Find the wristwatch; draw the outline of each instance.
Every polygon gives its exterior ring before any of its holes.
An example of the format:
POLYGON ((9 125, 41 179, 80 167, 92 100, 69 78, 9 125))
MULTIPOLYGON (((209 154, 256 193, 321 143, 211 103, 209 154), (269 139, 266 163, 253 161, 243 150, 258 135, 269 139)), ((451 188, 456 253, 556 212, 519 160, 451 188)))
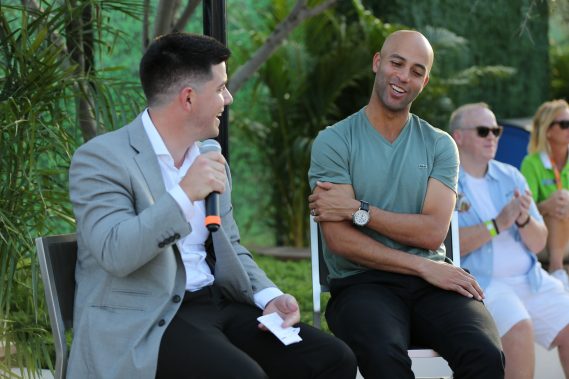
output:
POLYGON ((360 206, 358 210, 352 215, 352 220, 354 225, 362 227, 368 224, 369 220, 370 220, 369 203, 362 200, 360 200, 360 206))

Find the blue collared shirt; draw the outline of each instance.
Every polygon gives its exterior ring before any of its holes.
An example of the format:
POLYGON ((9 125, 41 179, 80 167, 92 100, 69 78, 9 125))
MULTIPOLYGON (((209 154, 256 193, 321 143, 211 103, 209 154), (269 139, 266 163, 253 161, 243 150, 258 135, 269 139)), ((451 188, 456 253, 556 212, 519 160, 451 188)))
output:
MULTIPOLYGON (((496 209, 501 211, 512 198, 516 189, 523 193, 528 187, 526 180, 516 168, 510 165, 493 160, 488 164, 488 170, 485 176, 493 203, 496 209)), ((461 266, 468 269, 477 279, 482 288, 486 288, 490 284, 493 274, 493 245, 490 241, 461 258, 461 266)), ((466 175, 461 165, 459 173, 458 186, 459 202, 456 206, 459 210, 459 227, 466 227, 473 226, 489 220, 483 220, 477 211, 486 205, 477 203, 477 198, 473 196, 466 184, 466 175)), ((523 243, 518 228, 515 224, 500 233, 511 233, 514 240, 518 243, 519 247, 529 255, 531 260, 531 267, 527 274, 530 286, 534 292, 540 287, 542 280, 540 265, 535 254, 523 243)), ((531 216, 539 222, 544 222, 535 204, 532 200, 529 212, 531 216)))

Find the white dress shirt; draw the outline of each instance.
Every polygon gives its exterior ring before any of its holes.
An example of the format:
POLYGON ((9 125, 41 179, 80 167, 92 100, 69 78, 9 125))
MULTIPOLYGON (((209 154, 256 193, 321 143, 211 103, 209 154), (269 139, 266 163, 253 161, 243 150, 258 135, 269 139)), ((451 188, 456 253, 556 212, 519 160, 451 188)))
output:
MULTIPOLYGON (((175 167, 173 159, 151 119, 147 108, 142 115, 142 123, 157 156, 162 176, 167 190, 177 203, 191 226, 191 233, 177 242, 177 246, 180 251, 186 272, 186 291, 196 291, 206 286, 213 284, 215 278, 205 260, 207 254, 205 248, 205 242, 210 234, 205 225, 205 204, 204 200, 192 201, 180 187, 179 183, 186 174, 189 168, 200 153, 196 143, 189 148, 179 169, 175 167)), ((271 287, 254 294, 254 300, 257 306, 264 310, 267 303, 283 293, 277 288, 271 287)))

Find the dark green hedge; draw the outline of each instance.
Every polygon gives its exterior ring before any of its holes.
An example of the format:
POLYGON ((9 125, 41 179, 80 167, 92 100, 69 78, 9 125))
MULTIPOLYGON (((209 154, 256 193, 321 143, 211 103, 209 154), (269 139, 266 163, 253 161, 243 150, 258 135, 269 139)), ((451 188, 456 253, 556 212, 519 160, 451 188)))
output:
POLYGON ((363 3, 383 20, 412 26, 420 31, 427 26, 443 27, 469 40, 469 49, 444 56, 437 56, 435 65, 441 65, 445 73, 456 71, 472 66, 495 65, 511 66, 517 70, 515 75, 507 79, 486 81, 482 80, 475 86, 458 88, 454 88, 450 96, 456 105, 476 101, 484 101, 490 104, 499 118, 530 116, 543 101, 547 100, 549 91, 548 18, 548 5, 546 0, 504 0, 482 1, 447 0, 413 1, 405 0, 368 0, 363 3))

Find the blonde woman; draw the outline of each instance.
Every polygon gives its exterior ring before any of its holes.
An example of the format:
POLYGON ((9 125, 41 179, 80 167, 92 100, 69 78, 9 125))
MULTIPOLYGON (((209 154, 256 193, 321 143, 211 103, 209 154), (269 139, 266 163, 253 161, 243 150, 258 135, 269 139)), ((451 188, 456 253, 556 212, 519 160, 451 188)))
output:
POLYGON ((521 171, 526 178, 540 212, 543 216, 549 231, 547 243, 547 248, 549 255, 549 270, 552 275, 562 281, 566 289, 569 290, 569 278, 563 266, 563 258, 569 251, 569 164, 568 160, 569 146, 569 104, 564 100, 554 100, 545 103, 540 106, 533 119, 530 141, 528 149, 529 153, 522 162, 521 171))

